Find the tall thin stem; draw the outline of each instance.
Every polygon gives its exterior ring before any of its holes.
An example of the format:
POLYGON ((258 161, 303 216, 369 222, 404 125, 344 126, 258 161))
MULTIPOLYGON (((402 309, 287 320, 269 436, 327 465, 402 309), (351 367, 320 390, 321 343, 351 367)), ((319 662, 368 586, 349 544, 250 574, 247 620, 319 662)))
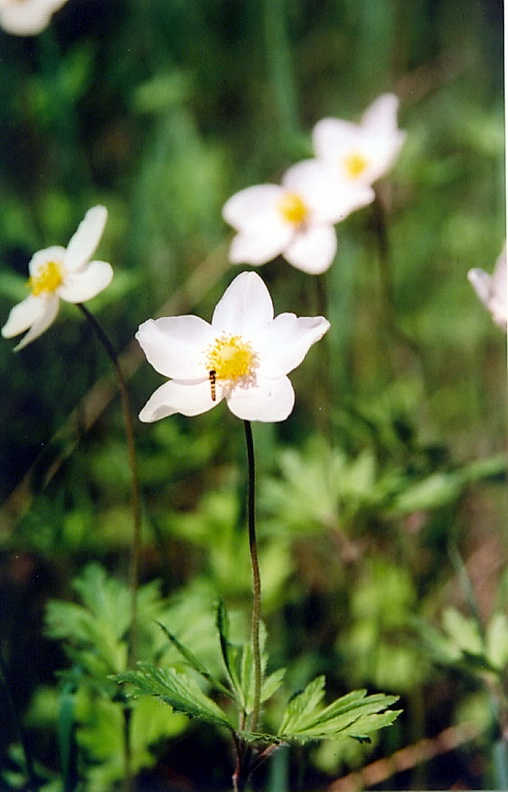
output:
MULTIPOLYGON (((128 391, 123 373, 119 363, 117 354, 109 338, 98 321, 81 302, 78 306, 92 327, 111 361, 115 371, 120 392, 123 411, 128 451, 129 464, 131 472, 131 502, 133 517, 133 536, 131 550, 129 575, 130 601, 130 627, 128 639, 127 664, 130 669, 134 666, 137 654, 137 596, 140 560, 141 530, 141 515, 138 468, 135 447, 132 413, 128 391)), ((131 744, 131 710, 127 704, 124 708, 124 742, 125 788, 126 792, 130 792, 133 788, 131 744)))
POLYGON ((92 327, 105 350, 113 365, 116 375, 120 392, 124 417, 129 463, 131 474, 131 502, 133 517, 133 538, 132 543, 129 576, 129 581, 131 596, 131 620, 128 650, 128 666, 132 667, 135 663, 137 652, 137 593, 140 561, 141 525, 141 515, 138 468, 135 447, 132 413, 128 391, 115 349, 100 323, 86 307, 81 302, 78 306, 92 327))
POLYGON ((251 724, 251 731, 255 732, 257 728, 260 706, 261 682, 260 622, 261 604, 261 582, 258 557, 255 524, 255 457, 251 423, 245 419, 244 424, 248 466, 248 491, 247 506, 249 541, 253 583, 253 598, 251 632, 254 669, 254 697, 251 724))

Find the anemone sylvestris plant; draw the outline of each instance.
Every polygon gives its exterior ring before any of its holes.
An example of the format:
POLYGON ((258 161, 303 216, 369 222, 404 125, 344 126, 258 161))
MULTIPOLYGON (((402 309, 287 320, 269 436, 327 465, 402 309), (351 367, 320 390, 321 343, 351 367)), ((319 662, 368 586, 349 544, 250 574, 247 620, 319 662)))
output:
POLYGON ((352 737, 363 740, 372 732, 393 722, 399 712, 388 709, 398 698, 382 694, 366 696, 366 691, 355 691, 323 707, 324 677, 318 677, 289 701, 276 734, 262 730, 261 705, 280 687, 285 671, 281 668, 266 676, 268 658, 265 652, 265 638, 261 625, 261 577, 258 557, 255 505, 255 460, 251 421, 273 422, 286 419, 294 406, 294 392, 287 375, 302 362, 310 347, 328 331, 330 324, 324 317, 297 317, 290 312, 275 316, 269 291, 257 274, 245 271, 237 276, 217 305, 210 324, 194 316, 178 316, 146 321, 138 330, 137 338, 148 360, 156 370, 172 379, 156 391, 140 413, 140 420, 152 422, 177 413, 193 416, 209 410, 224 399, 232 413, 244 421, 248 475, 247 516, 253 592, 250 642, 240 647, 230 641, 227 612, 223 603, 219 605, 217 616, 218 636, 226 674, 226 685, 210 673, 199 659, 177 639, 165 625, 161 625, 169 640, 178 648, 186 662, 211 686, 231 699, 236 710, 236 723, 229 709, 223 709, 204 693, 189 674, 144 663, 137 670, 117 675, 116 680, 129 684, 133 695, 150 695, 162 699, 175 709, 226 729, 231 734, 236 762, 233 777, 234 792, 244 790, 251 774, 281 743, 352 737))

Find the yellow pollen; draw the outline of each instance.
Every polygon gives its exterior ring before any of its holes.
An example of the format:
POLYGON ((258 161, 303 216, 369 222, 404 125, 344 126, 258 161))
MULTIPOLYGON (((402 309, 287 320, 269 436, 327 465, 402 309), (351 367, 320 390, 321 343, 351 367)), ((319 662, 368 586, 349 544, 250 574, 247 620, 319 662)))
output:
POLYGON ((344 163, 347 174, 352 178, 357 178, 364 172, 369 162, 360 154, 353 152, 345 157, 344 163))
POLYGON ((207 362, 207 370, 213 373, 213 388, 215 388, 215 380, 221 380, 233 383, 240 379, 252 377, 257 360, 256 356, 249 343, 245 341, 239 335, 231 336, 223 335, 214 342, 208 353, 207 362))
POLYGON ((278 207, 279 211, 284 219, 296 225, 302 225, 308 217, 309 211, 306 205, 298 193, 290 192, 286 192, 280 201, 278 207))
POLYGON ((28 280, 28 286, 31 290, 33 295, 37 296, 44 292, 53 292, 62 283, 63 277, 61 266, 58 262, 53 261, 49 261, 39 269, 39 271, 28 280))

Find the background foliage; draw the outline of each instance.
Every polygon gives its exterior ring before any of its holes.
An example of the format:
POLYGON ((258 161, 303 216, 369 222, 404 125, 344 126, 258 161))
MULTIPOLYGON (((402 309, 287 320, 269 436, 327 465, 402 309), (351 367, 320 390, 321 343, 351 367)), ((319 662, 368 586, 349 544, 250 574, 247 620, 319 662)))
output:
MULTIPOLYGON (((105 203, 110 216, 99 254, 115 268, 114 284, 91 304, 123 357, 136 410, 161 380, 145 363, 131 339, 140 322, 159 313, 196 312, 208 319, 218 297, 237 272, 226 260, 230 233, 221 219, 221 206, 234 191, 255 183, 277 180, 286 167, 310 153, 310 129, 324 115, 356 119, 373 98, 389 89, 401 97, 400 125, 409 135, 398 164, 378 187, 387 227, 388 256, 380 256, 380 219, 369 206, 340 224, 338 260, 325 275, 313 279, 279 260, 261 270, 279 311, 326 314, 333 328, 293 378, 298 406, 285 424, 255 426, 259 476, 259 522, 265 617, 274 669, 285 664, 294 689, 323 672, 336 696, 356 687, 402 695, 403 716, 369 747, 346 741, 279 753, 256 783, 267 789, 341 788, 340 777, 429 738, 429 760, 381 764, 382 778, 366 774, 354 784, 377 785, 387 778, 390 788, 494 788, 497 732, 489 700, 492 665, 506 678, 507 557, 505 480, 506 402, 505 339, 478 303, 465 277, 471 266, 491 270, 504 240, 502 49, 501 0, 251 0, 71 0, 36 39, 0 35, 0 200, 0 316, 25 295, 27 264, 33 250, 67 241, 89 205, 105 203)), ((58 734, 66 687, 54 674, 68 667, 83 634, 65 630, 52 600, 83 603, 78 581, 99 573, 96 561, 123 585, 130 541, 129 476, 119 401, 103 354, 79 313, 66 306, 54 327, 15 357, 8 342, 0 343, 1 391, 0 642, 13 700, 22 713, 30 749, 48 777, 61 773, 58 734)), ((219 596, 234 610, 250 605, 250 577, 244 521, 244 461, 241 430, 223 406, 193 420, 176 417, 136 429, 144 505, 143 579, 148 623, 166 613, 176 634, 213 663, 213 608, 219 596)), ((232 774, 227 747, 220 734, 160 710, 137 714, 153 731, 139 748, 140 789, 223 789, 232 774)), ((90 789, 109 789, 114 782, 112 715, 96 690, 80 688, 78 741, 92 765, 90 789)), ((0 719, 1 764, 16 775, 15 728, 9 717, 0 719)), ((158 632, 147 626, 146 644, 170 651, 158 632)), ((121 651, 108 631, 119 615, 106 618, 107 652, 121 651)), ((90 615, 81 629, 99 630, 90 615)))

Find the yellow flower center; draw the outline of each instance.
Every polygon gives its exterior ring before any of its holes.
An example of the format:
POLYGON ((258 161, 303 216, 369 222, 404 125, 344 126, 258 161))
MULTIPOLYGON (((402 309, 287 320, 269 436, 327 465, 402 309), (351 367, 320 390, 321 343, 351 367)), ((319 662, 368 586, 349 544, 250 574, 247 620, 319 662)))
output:
POLYGON ((214 342, 208 352, 206 368, 212 375, 209 379, 213 382, 212 399, 215 391, 215 380, 221 380, 226 381, 233 385, 242 380, 247 383, 253 380, 255 368, 257 363, 257 356, 248 342, 238 335, 229 336, 224 334, 214 342))
POLYGON ((357 152, 353 152, 344 158, 344 165, 348 176, 354 179, 362 175, 367 167, 368 163, 367 159, 357 152))
POLYGON ((279 202, 278 208, 280 213, 284 219, 295 225, 300 225, 304 223, 308 216, 309 212, 308 208, 298 193, 290 192, 286 192, 279 202))
POLYGON ((62 269, 60 263, 51 260, 39 268, 38 272, 29 279, 27 284, 34 296, 38 296, 43 292, 53 292, 62 283, 63 277, 62 269))

